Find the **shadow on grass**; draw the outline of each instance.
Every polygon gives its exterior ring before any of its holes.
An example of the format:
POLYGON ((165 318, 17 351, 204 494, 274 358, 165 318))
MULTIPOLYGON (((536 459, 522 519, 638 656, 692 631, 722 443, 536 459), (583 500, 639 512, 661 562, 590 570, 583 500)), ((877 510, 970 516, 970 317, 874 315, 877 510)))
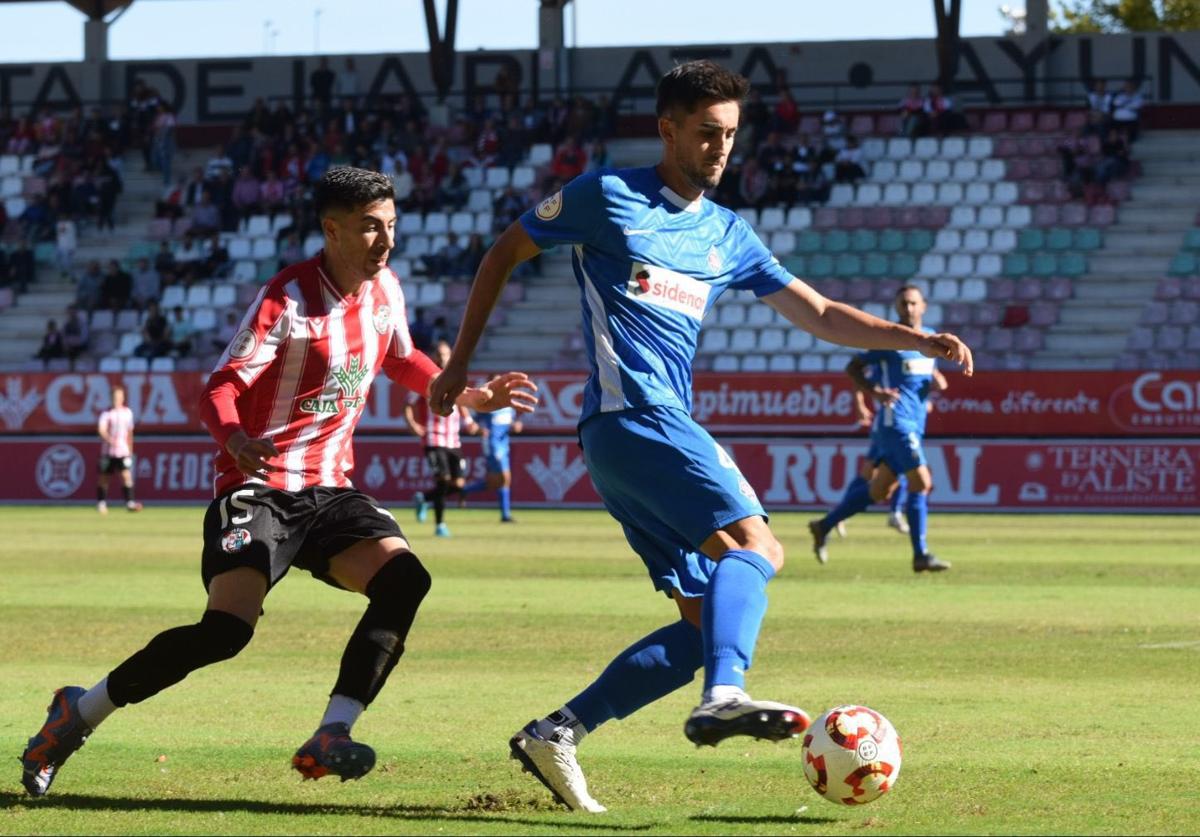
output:
POLYGON ((149 811, 194 813, 235 812, 269 815, 346 815, 419 821, 426 820, 472 822, 503 822, 528 826, 558 826, 573 832, 592 830, 632 832, 649 830, 650 825, 618 825, 606 822, 590 822, 571 815, 563 809, 553 805, 535 806, 536 811, 549 814, 560 813, 564 815, 561 819, 550 818, 536 819, 483 810, 471 810, 466 804, 460 808, 423 805, 396 805, 390 806, 289 802, 274 802, 250 799, 152 799, 65 793, 39 799, 16 793, 0 792, 0 808, 22 807, 32 811, 41 808, 141 812, 149 811))
POLYGON ((780 824, 801 824, 816 825, 842 822, 837 818, 813 816, 764 815, 760 816, 744 815, 695 815, 688 818, 694 821, 752 825, 773 823, 780 824))

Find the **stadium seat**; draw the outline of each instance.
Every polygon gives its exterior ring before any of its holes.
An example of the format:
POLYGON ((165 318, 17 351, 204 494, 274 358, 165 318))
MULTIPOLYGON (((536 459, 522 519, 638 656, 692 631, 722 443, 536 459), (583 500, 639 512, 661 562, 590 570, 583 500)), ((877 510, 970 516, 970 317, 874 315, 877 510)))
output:
POLYGON ((1005 228, 991 229, 989 243, 986 249, 992 252, 1003 253, 1008 252, 1016 248, 1017 244, 1017 231, 1005 228))
POLYGON ((968 205, 982 206, 992 201, 992 189, 990 183, 974 181, 966 184, 963 198, 963 202, 968 205))
POLYGON ((890 206, 900 206, 906 204, 909 200, 909 190, 907 185, 902 183, 888 183, 883 191, 881 203, 890 206))
POLYGON ((961 246, 962 250, 968 253, 981 253, 989 249, 991 237, 987 231, 982 229, 967 230, 962 236, 961 241, 961 246))
POLYGON ((1076 252, 1068 252, 1063 254, 1059 260, 1059 271, 1063 275, 1069 277, 1076 277, 1084 275, 1087 271, 1087 262, 1086 258, 1082 253, 1076 252))
POLYGON ((1019 191, 1016 184, 1005 181, 1001 181, 994 184, 994 189, 991 190, 991 199, 993 203, 1001 205, 1008 205, 1016 203, 1019 197, 1019 191))
POLYGON ((1039 277, 1048 277, 1058 272, 1058 259, 1053 253, 1047 252, 1038 252, 1033 254, 1032 258, 1030 262, 1032 274, 1039 277))
POLYGON ((27 207, 27 203, 24 198, 14 197, 3 201, 6 213, 10 219, 20 217, 25 211, 27 207))
POLYGON ((951 165, 947 160, 931 160, 926 164, 922 179, 927 182, 937 183, 952 179, 952 169, 951 165))
POLYGON ((979 169, 979 177, 984 180, 991 182, 1001 181, 1005 178, 1006 168, 1004 161, 991 159, 983 161, 979 169))
POLYGON ((228 243, 226 249, 230 259, 234 261, 252 258, 253 245, 250 239, 240 236, 231 239, 228 243))
POLYGON ((785 225, 788 229, 795 230, 801 230, 806 229, 812 225, 813 218, 812 211, 806 207, 794 207, 787 212, 785 225))
POLYGON ((814 230, 804 230, 796 234, 795 252, 800 253, 816 253, 824 250, 824 236, 820 233, 814 230))
POLYGON ((805 354, 800 357, 797 366, 797 371, 804 372, 822 372, 826 370, 826 363, 824 357, 818 354, 805 354))
POLYGON ((422 235, 414 235, 407 239, 404 244, 403 252, 406 257, 416 262, 422 257, 427 255, 431 252, 430 247, 430 239, 422 235))
POLYGON ((1197 274, 1200 270, 1200 265, 1198 265, 1198 259, 1195 253, 1185 251, 1177 254, 1172 258, 1169 269, 1169 274, 1177 276, 1189 276, 1197 274))
POLYGON ((961 137, 948 137, 942 140, 939 155, 942 158, 948 160, 954 160, 967 154, 967 149, 966 140, 961 137))
POLYGON ((784 222, 785 218, 783 209, 778 207, 767 207, 762 210, 755 229, 764 232, 771 232, 784 228, 785 224, 784 222))
POLYGON ((279 236, 283 230, 294 225, 296 220, 290 215, 283 213, 278 213, 272 218, 269 233, 273 236, 279 236))
POLYGON ((6 176, 19 174, 21 165, 20 156, 13 154, 4 154, 0 156, 0 176, 6 176))
POLYGON ((123 370, 128 373, 144 373, 150 371, 150 363, 148 359, 143 357, 133 356, 125 358, 123 365, 123 370))
POLYGON ((824 237, 824 244, 823 251, 835 254, 845 252, 850 249, 850 236, 849 232, 843 229, 835 229, 826 233, 824 237))
POLYGON ((1181 327, 1170 325, 1159 326, 1156 332, 1155 343, 1155 348, 1164 351, 1172 351, 1182 349, 1185 343, 1185 331, 1181 327))
POLYGON ((914 275, 917 271, 919 263, 915 256, 910 253, 898 253, 893 255, 891 271, 892 276, 902 279, 914 275))
POLYGON ((476 188, 469 192, 466 210, 472 212, 491 211, 493 204, 491 193, 488 189, 476 188))
POLYGON ((397 229, 398 236, 410 236, 420 234, 423 228, 423 223, 421 215, 416 212, 407 212, 402 214, 398 222, 397 229))
POLYGON ((879 235, 873 230, 867 229, 856 229, 850 234, 849 249, 853 252, 865 254, 874 251, 878 248, 879 235))
POLYGON ((828 201, 828 206, 836 208, 849 205, 854 201, 855 195, 855 189, 851 184, 836 184, 832 187, 828 201))
POLYGON ((962 248, 963 244, 963 235, 960 231, 953 229, 944 229, 937 232, 933 247, 934 250, 941 253, 950 253, 955 252, 962 248))
POLYGON ((872 164, 870 172, 870 179, 875 182, 888 183, 896 180, 898 176, 898 167, 895 161, 884 159, 876 162, 872 164))
POLYGON ((1034 226, 1043 227, 1050 227, 1058 224, 1059 211, 1059 207, 1055 205, 1043 203, 1033 207, 1033 215, 1032 222, 1034 226))
POLYGON ((483 236, 490 236, 492 232, 493 220, 493 213, 490 211, 484 211, 475 214, 475 223, 473 233, 483 236))
POLYGON ((785 347, 788 352, 797 353, 805 352, 811 349, 814 341, 812 335, 808 332, 798 329, 790 329, 785 332, 785 347))
POLYGON ((765 353, 781 352, 785 346, 785 333, 782 329, 774 328, 766 328, 759 333, 758 344, 758 350, 765 353))
POLYGON ((131 356, 133 353, 142 342, 142 337, 140 333, 131 331, 121 334, 116 351, 113 354, 122 358, 131 356))
POLYGON ((949 226, 956 228, 963 228, 974 227, 977 221, 976 208, 968 206, 953 206, 951 212, 949 226))
POLYGON ((1020 230, 1017 237, 1018 249, 1022 251, 1038 251, 1044 249, 1046 245, 1046 234, 1042 229, 1033 227, 1020 230))
POLYGON ((984 277, 997 277, 1003 272, 1003 263, 1000 255, 993 253, 984 253, 977 258, 975 264, 974 273, 979 276, 984 277))
POLYGON ((276 241, 273 237, 267 237, 254 238, 250 257, 256 261, 260 261, 274 259, 276 255, 276 241))
POLYGON ((1031 224, 1033 220, 1031 207, 1023 205, 1013 205, 1005 208, 1004 213, 1004 226, 1011 228, 1018 228, 1025 227, 1031 224))
POLYGON ((488 167, 484 177, 483 185, 492 190, 500 190, 511 184, 511 175, 508 168, 501 165, 488 167))
POLYGON ((863 270, 862 258, 858 254, 850 253, 840 253, 835 260, 834 272, 836 276, 844 278, 853 277, 862 274, 863 270))
POLYGON ((907 160, 911 158, 913 153, 913 144, 911 140, 906 138, 894 137, 888 140, 886 156, 891 159, 896 160, 907 160))
POLYGON ((428 213, 425 217, 423 227, 423 233, 428 236, 444 235, 449 232, 449 216, 446 212, 435 211, 428 213))
POLYGON ((701 333, 701 339, 699 351, 706 354, 714 354, 726 352, 729 346, 729 331, 719 328, 705 328, 701 333))
POLYGON ((797 368, 797 364, 795 356, 790 354, 777 354, 769 356, 768 363, 768 371, 786 373, 795 372, 797 368))
POLYGON ((955 253, 948 257, 946 263, 946 275, 951 277, 960 278, 970 275, 974 272, 975 264, 975 259, 971 255, 964 253, 955 253))
POLYGON ((796 247, 796 234, 788 230, 779 230, 770 234, 770 242, 769 246, 772 252, 778 256, 789 254, 794 252, 796 247))
POLYGON ((826 278, 833 275, 835 265, 833 259, 830 255, 823 253, 818 253, 809 258, 807 264, 807 276, 814 278, 826 278))
POLYGON ((734 327, 744 325, 746 317, 746 311, 745 307, 733 301, 722 304, 719 308, 718 321, 721 326, 726 327, 734 327))
POLYGON ((252 260, 244 259, 235 262, 230 278, 237 283, 247 283, 254 282, 258 276, 258 268, 256 263, 252 260))
POLYGON ((249 238, 259 237, 271 234, 271 220, 269 216, 265 215, 253 215, 245 219, 241 230, 242 234, 249 238))
POLYGON ((1023 253, 1016 252, 1007 254, 1003 260, 1003 274, 1012 277, 1019 277, 1024 276, 1030 273, 1030 262, 1028 257, 1023 253))
POLYGON ((881 232, 878 237, 878 249, 883 252, 897 252, 905 249, 906 245, 905 234, 899 230, 891 229, 886 229, 881 232))
POLYGON ((886 156, 887 151, 886 140, 879 137, 867 137, 862 140, 861 148, 864 158, 868 160, 879 160, 886 156))
POLYGON ((101 358, 97 366, 97 370, 102 373, 120 373, 124 371, 124 365, 121 357, 113 355, 109 355, 101 358))
POLYGON ((997 301, 1001 302, 1010 300, 1015 298, 1016 290, 1016 284, 1013 279, 1005 277, 990 278, 986 283, 986 298, 991 301, 997 301))
POLYGON ((964 302, 971 303, 980 303, 986 298, 987 292, 987 282, 980 278, 976 277, 964 279, 959 288, 959 299, 964 302))
POLYGON ((194 310, 191 314, 191 319, 193 327, 198 331, 207 331, 215 329, 217 326, 218 320, 216 312, 213 308, 201 308, 194 310))
POLYGON ((180 285, 170 285, 164 289, 160 301, 160 303, 163 309, 170 309, 185 304, 186 300, 185 289, 180 285))
POLYGON ((818 229, 829 229, 839 226, 840 214, 838 208, 827 206, 822 206, 815 209, 812 215, 812 227, 818 229))
POLYGON ((717 372, 735 372, 739 371, 739 366, 738 359, 732 355, 718 354, 713 360, 712 367, 712 371, 717 372))
POLYGON ((956 280, 952 278, 940 278, 933 281, 930 292, 929 299, 930 302, 951 302, 958 299, 958 284, 956 280))
POLYGON ((768 371, 768 365, 767 358, 763 355, 754 354, 742 357, 739 367, 741 372, 757 373, 768 371))
POLYGON ((776 324, 776 311, 766 304, 758 304, 753 302, 746 305, 746 324, 751 327, 759 328, 776 324))
POLYGON ((1057 321, 1058 317, 1058 307, 1057 303, 1043 300, 1033 302, 1030 306, 1030 324, 1032 325, 1045 327, 1054 325, 1057 321))
POLYGON ((938 185, 936 203, 942 205, 951 206, 959 204, 964 202, 964 192, 962 184, 955 182, 945 182, 938 185))
POLYGON ((306 258, 312 258, 323 248, 324 244, 323 236, 317 233, 310 233, 305 239, 303 245, 303 251, 306 258))
POLYGON ((211 293, 211 305, 216 308, 231 307, 236 304, 236 292, 232 285, 221 283, 212 286, 211 293))
POLYGON ((149 372, 174 372, 176 367, 175 359, 169 356, 155 357, 150 361, 149 368, 149 372))
POLYGON ((882 201, 883 192, 879 184, 873 183, 862 183, 856 188, 854 200, 856 204, 864 206, 874 206, 878 204, 882 201))
POLYGON ((911 183, 924 179, 925 173, 925 165, 919 160, 905 160, 899 163, 897 174, 895 180, 900 182, 911 183))
POLYGON ((969 183, 979 178, 979 163, 971 159, 963 159, 955 162, 953 166, 952 174, 949 179, 969 183))
POLYGON ((544 166, 549 165, 553 158, 553 147, 548 143, 535 143, 530 148, 528 158, 528 164, 535 167, 544 166))
POLYGON ((449 220, 449 231, 459 236, 468 236, 474 231, 474 217, 471 212, 459 211, 452 214, 449 220))
POLYGON ((212 304, 212 293, 209 285, 201 284, 192 285, 187 291, 186 296, 185 306, 191 308, 210 307, 212 304))
POLYGON ((518 190, 524 190, 530 188, 535 183, 536 177, 534 168, 530 166, 517 166, 513 168, 511 178, 511 185, 518 190))
POLYGON ((926 277, 939 277, 945 275, 947 268, 946 258, 943 254, 937 253, 927 253, 921 257, 918 275, 926 277))
POLYGON ((993 142, 991 137, 981 137, 977 136, 970 139, 967 145, 966 152, 967 156, 976 159, 984 159, 993 155, 993 142))
POLYGON ((171 220, 166 218, 155 218, 148 222, 147 227, 147 237, 154 241, 164 240, 170 236, 171 228, 171 220))
POLYGON ((757 332, 748 328, 740 328, 732 331, 730 339, 730 351, 736 354, 751 352, 755 350, 757 345, 757 332))

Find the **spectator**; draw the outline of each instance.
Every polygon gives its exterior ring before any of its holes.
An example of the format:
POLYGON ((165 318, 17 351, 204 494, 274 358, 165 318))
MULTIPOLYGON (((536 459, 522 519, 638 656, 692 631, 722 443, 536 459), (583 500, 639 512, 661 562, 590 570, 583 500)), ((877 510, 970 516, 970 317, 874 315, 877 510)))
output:
POLYGON ((181 357, 188 356, 192 350, 193 339, 196 332, 195 327, 182 306, 177 305, 172 310, 173 315, 169 325, 169 336, 171 347, 170 351, 181 357))
POLYGON ((67 316, 62 329, 62 334, 66 355, 72 362, 87 349, 90 340, 88 323, 87 319, 75 305, 69 305, 67 311, 67 316))
POLYGON ((156 164, 162 174, 164 188, 172 182, 172 166, 176 142, 175 138, 176 118, 170 106, 165 102, 160 102, 157 115, 153 123, 152 153, 156 164))
POLYGON ((206 256, 202 262, 201 275, 205 278, 222 278, 228 275, 231 268, 231 260, 227 249, 222 242, 218 233, 212 233, 206 248, 206 256))
POLYGON ((396 158, 393 171, 390 175, 393 183, 396 202, 402 204, 411 196, 415 185, 413 175, 407 170, 407 158, 402 154, 396 158))
POLYGON ((143 342, 134 350, 137 356, 150 359, 166 355, 171 350, 171 326, 166 317, 162 314, 157 301, 151 301, 148 305, 142 327, 142 336, 143 342))
POLYGON ((433 346, 431 325, 425 321, 425 309, 418 307, 413 310, 413 319, 409 326, 410 335, 414 348, 427 353, 433 346))
POLYGON ((796 202, 802 204, 823 204, 829 199, 831 184, 826 174, 824 166, 818 165, 812 168, 807 178, 798 185, 796 195, 796 202))
POLYGON ((611 166, 611 158, 604 141, 599 139, 592 144, 588 157, 587 171, 591 172, 607 168, 611 166))
POLYGON ((56 252, 58 265, 61 277, 70 277, 72 269, 74 257, 77 246, 77 234, 75 222, 68 217, 60 217, 56 224, 56 252))
POLYGON ((966 126, 965 120, 962 115, 954 112, 952 99, 944 95, 939 85, 935 84, 929 86, 929 91, 924 104, 924 108, 929 117, 931 126, 939 135, 944 136, 963 130, 966 126))
POLYGON ((470 192, 470 186, 459 164, 454 164, 447 175, 443 180, 438 190, 438 203, 445 209, 452 211, 460 211, 466 203, 470 192))
POLYGON ((16 248, 9 256, 11 281, 16 287, 19 293, 25 293, 27 286, 35 280, 35 256, 29 239, 23 238, 19 242, 16 248))
POLYGON ((840 150, 835 158, 835 181, 839 183, 856 183, 866 177, 866 173, 863 167, 863 155, 857 137, 849 135, 845 149, 840 150))
POLYGON ((231 200, 240 220, 246 218, 261 211, 261 185, 250 167, 245 167, 240 171, 233 188, 231 200))
POLYGON ((199 234, 204 235, 219 231, 221 227, 221 216, 219 208, 212 202, 212 194, 206 189, 202 194, 200 202, 192 211, 191 220, 191 229, 199 234))
POLYGON ((233 168, 233 162, 227 155, 226 150, 222 147, 218 147, 206 163, 203 172, 203 177, 206 182, 210 182, 218 179, 222 173, 232 178, 233 168))
POLYGON ((772 121, 772 128, 786 135, 790 135, 795 133, 799 123, 800 117, 799 109, 789 89, 785 87, 780 90, 780 97, 773 110, 772 121))
POLYGON ((906 95, 899 103, 900 125, 900 131, 902 135, 911 138, 915 138, 926 135, 929 131, 929 116, 926 112, 918 85, 911 85, 906 95))
POLYGON ((1099 117, 1098 122, 1106 125, 1111 116, 1113 103, 1113 95, 1107 91, 1105 79, 1098 79, 1093 80, 1092 88, 1087 97, 1089 116, 1093 114, 1099 117))
POLYGON ((1097 183, 1103 186, 1113 179, 1125 176, 1130 169, 1130 151, 1126 136, 1119 127, 1113 126, 1109 131, 1107 136, 1101 146, 1101 154, 1095 170, 1095 178, 1097 183))
POLYGON ((759 208, 764 204, 768 194, 769 182, 768 174, 760 167, 756 159, 750 158, 745 161, 742 168, 739 186, 739 195, 742 205, 759 208))
POLYGON ((750 147, 754 147, 763 142, 767 134, 771 120, 771 113, 764 101, 758 88, 752 87, 742 114, 741 123, 748 128, 747 139, 750 147))
POLYGON ((813 145, 808 134, 802 134, 793 149, 791 156, 793 170, 800 180, 808 180, 811 176, 813 170, 820 167, 819 152, 813 145))
POLYGON ((459 244, 457 235, 451 232, 447 237, 447 242, 441 249, 425 258, 427 272, 432 276, 439 277, 450 277, 459 269, 463 250, 459 244))
POLYGON ((167 273, 174 270, 176 265, 176 260, 169 241, 165 241, 160 242, 158 253, 155 254, 154 265, 154 270, 158 272, 160 279, 167 273))
POLYGON ((129 273, 123 270, 117 260, 110 260, 102 280, 101 289, 101 299, 103 304, 116 312, 129 306, 130 298, 132 291, 132 278, 129 273))
POLYGON ((104 278, 98 261, 92 259, 77 279, 75 306, 83 311, 90 313, 100 305, 102 298, 101 294, 104 278))
POLYGON ((1058 147, 1061 163, 1062 178, 1066 182, 1071 195, 1076 198, 1083 197, 1086 185, 1094 181, 1095 167, 1099 160, 1099 139, 1085 128, 1076 135, 1063 141, 1058 147))
POLYGON ((586 165, 586 156, 581 148, 577 139, 572 135, 566 139, 555 154, 550 166, 552 174, 564 183, 569 182, 583 172, 586 165))
POLYGON ((501 194, 493 203, 494 228, 498 231, 503 231, 524 212, 527 207, 526 202, 510 184, 504 188, 501 194))
POLYGON ((467 246, 463 250, 457 275, 473 278, 476 273, 484 255, 487 250, 487 244, 483 236, 477 233, 472 233, 469 238, 467 246))
POLYGON ((46 330, 39 349, 34 358, 46 361, 54 359, 65 358, 67 354, 64 336, 58 327, 56 320, 50 318, 46 325, 46 330))
POLYGON ((729 161, 717 186, 710 196, 715 203, 730 209, 736 209, 742 206, 739 191, 741 183, 742 165, 742 158, 740 154, 735 154, 730 157, 729 161))
POLYGON ((210 349, 216 352, 224 352, 239 330, 238 312, 231 310, 227 310, 220 326, 209 342, 210 349))
POLYGON ((354 58, 349 56, 345 58, 343 69, 337 79, 336 84, 337 93, 342 100, 357 101, 359 94, 359 77, 354 58))
POLYGON ((1112 103, 1112 120, 1111 125, 1122 132, 1130 144, 1136 141, 1139 135, 1140 111, 1144 104, 1144 100, 1136 80, 1131 79, 1126 81, 1122 90, 1114 95, 1112 103))
POLYGON ((132 274, 132 285, 131 296, 134 307, 140 310, 146 310, 149 302, 161 297, 162 283, 160 273, 146 258, 138 259, 132 274))
POLYGON ((287 233, 282 244, 279 249, 279 259, 278 266, 280 271, 288 266, 305 260, 303 248, 299 233, 293 229, 291 232, 287 233))
POLYGON ((843 118, 833 110, 825 110, 822 119, 823 145, 821 156, 823 162, 831 162, 836 158, 836 154, 845 147, 845 124, 843 118))
POLYGON ((99 170, 96 179, 97 201, 97 229, 100 233, 107 227, 110 232, 115 231, 115 225, 114 212, 117 198, 123 189, 122 177, 114 164, 115 159, 109 155, 99 166, 99 170))
POLYGON ((283 183, 277 176, 275 171, 271 170, 267 172, 265 179, 262 183, 260 192, 262 209, 272 217, 279 212, 285 209, 287 195, 283 183))
POLYGON ((328 60, 325 56, 321 56, 318 61, 318 67, 310 75, 309 83, 313 101, 319 105, 322 111, 328 110, 331 104, 335 81, 335 73, 328 65, 328 60))

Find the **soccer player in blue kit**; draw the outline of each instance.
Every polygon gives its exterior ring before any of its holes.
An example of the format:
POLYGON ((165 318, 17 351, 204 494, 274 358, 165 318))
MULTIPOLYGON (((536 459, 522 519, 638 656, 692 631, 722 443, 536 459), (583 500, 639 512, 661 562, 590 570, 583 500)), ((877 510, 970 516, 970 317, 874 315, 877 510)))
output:
MULTIPOLYGON (((822 565, 828 560, 826 541, 829 533, 842 521, 864 510, 873 502, 884 502, 897 488, 898 477, 905 476, 908 486, 905 513, 913 551, 912 565, 915 572, 948 570, 951 565, 929 553, 926 541, 927 505, 932 480, 922 447, 930 393, 947 389, 947 380, 936 368, 936 359, 914 350, 872 350, 858 355, 848 364, 846 372, 860 390, 870 394, 880 405, 873 422, 867 461, 872 470, 869 481, 860 477, 851 483, 840 503, 825 517, 810 523, 815 555, 822 565)), ((905 286, 898 291, 895 304, 900 323, 923 331, 922 320, 927 303, 916 286, 905 286)))
POLYGON ((712 745, 737 734, 775 741, 801 734, 810 721, 796 706, 752 699, 743 689, 767 603, 766 584, 783 567, 784 555, 755 493, 730 456, 690 417, 692 368, 702 318, 725 289, 751 290, 795 325, 827 341, 864 348, 916 350, 973 368, 970 350, 952 334, 929 335, 828 300, 791 275, 778 262, 742 218, 702 197, 705 190, 717 186, 731 151, 748 82, 711 61, 692 61, 673 68, 658 83, 656 108, 664 155, 657 166, 585 173, 523 215, 498 238, 480 263, 451 360, 430 391, 433 409, 449 411, 468 378, 468 365, 503 285, 515 266, 551 246, 571 245, 573 270, 580 288, 584 337, 592 372, 585 386, 578 432, 592 483, 648 570, 656 588, 673 599, 681 616, 621 651, 596 680, 559 709, 519 730, 510 741, 511 753, 563 803, 575 810, 605 811, 591 795, 575 754, 580 741, 604 722, 626 716, 689 683, 703 666, 704 680, 700 701, 685 723, 684 733, 692 743, 712 745))
POLYGON ((515 410, 500 409, 492 413, 479 413, 475 418, 481 433, 483 450, 487 472, 485 478, 468 484, 461 489, 460 498, 470 493, 486 490, 496 490, 501 523, 515 523, 511 513, 511 487, 510 434, 522 432, 522 423, 517 419, 515 410))

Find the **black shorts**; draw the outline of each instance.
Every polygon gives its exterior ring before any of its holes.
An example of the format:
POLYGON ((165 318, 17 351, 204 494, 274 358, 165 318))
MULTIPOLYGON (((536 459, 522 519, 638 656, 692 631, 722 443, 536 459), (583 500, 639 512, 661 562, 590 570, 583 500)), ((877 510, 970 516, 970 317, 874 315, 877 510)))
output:
POLYGON ((330 559, 360 541, 403 535, 395 519, 372 498, 352 488, 312 487, 293 492, 256 485, 243 485, 215 499, 208 507, 203 526, 202 577, 206 590, 216 575, 240 567, 251 567, 262 572, 271 588, 283 577, 291 566, 301 567, 332 586, 341 587, 328 575, 330 559))
POLYGON ((455 481, 462 478, 465 464, 460 449, 441 447, 425 447, 425 454, 427 462, 437 481, 455 481))
POLYGON ((125 470, 131 470, 132 466, 132 456, 122 457, 113 457, 100 455, 98 465, 98 473, 102 475, 118 473, 125 470))

